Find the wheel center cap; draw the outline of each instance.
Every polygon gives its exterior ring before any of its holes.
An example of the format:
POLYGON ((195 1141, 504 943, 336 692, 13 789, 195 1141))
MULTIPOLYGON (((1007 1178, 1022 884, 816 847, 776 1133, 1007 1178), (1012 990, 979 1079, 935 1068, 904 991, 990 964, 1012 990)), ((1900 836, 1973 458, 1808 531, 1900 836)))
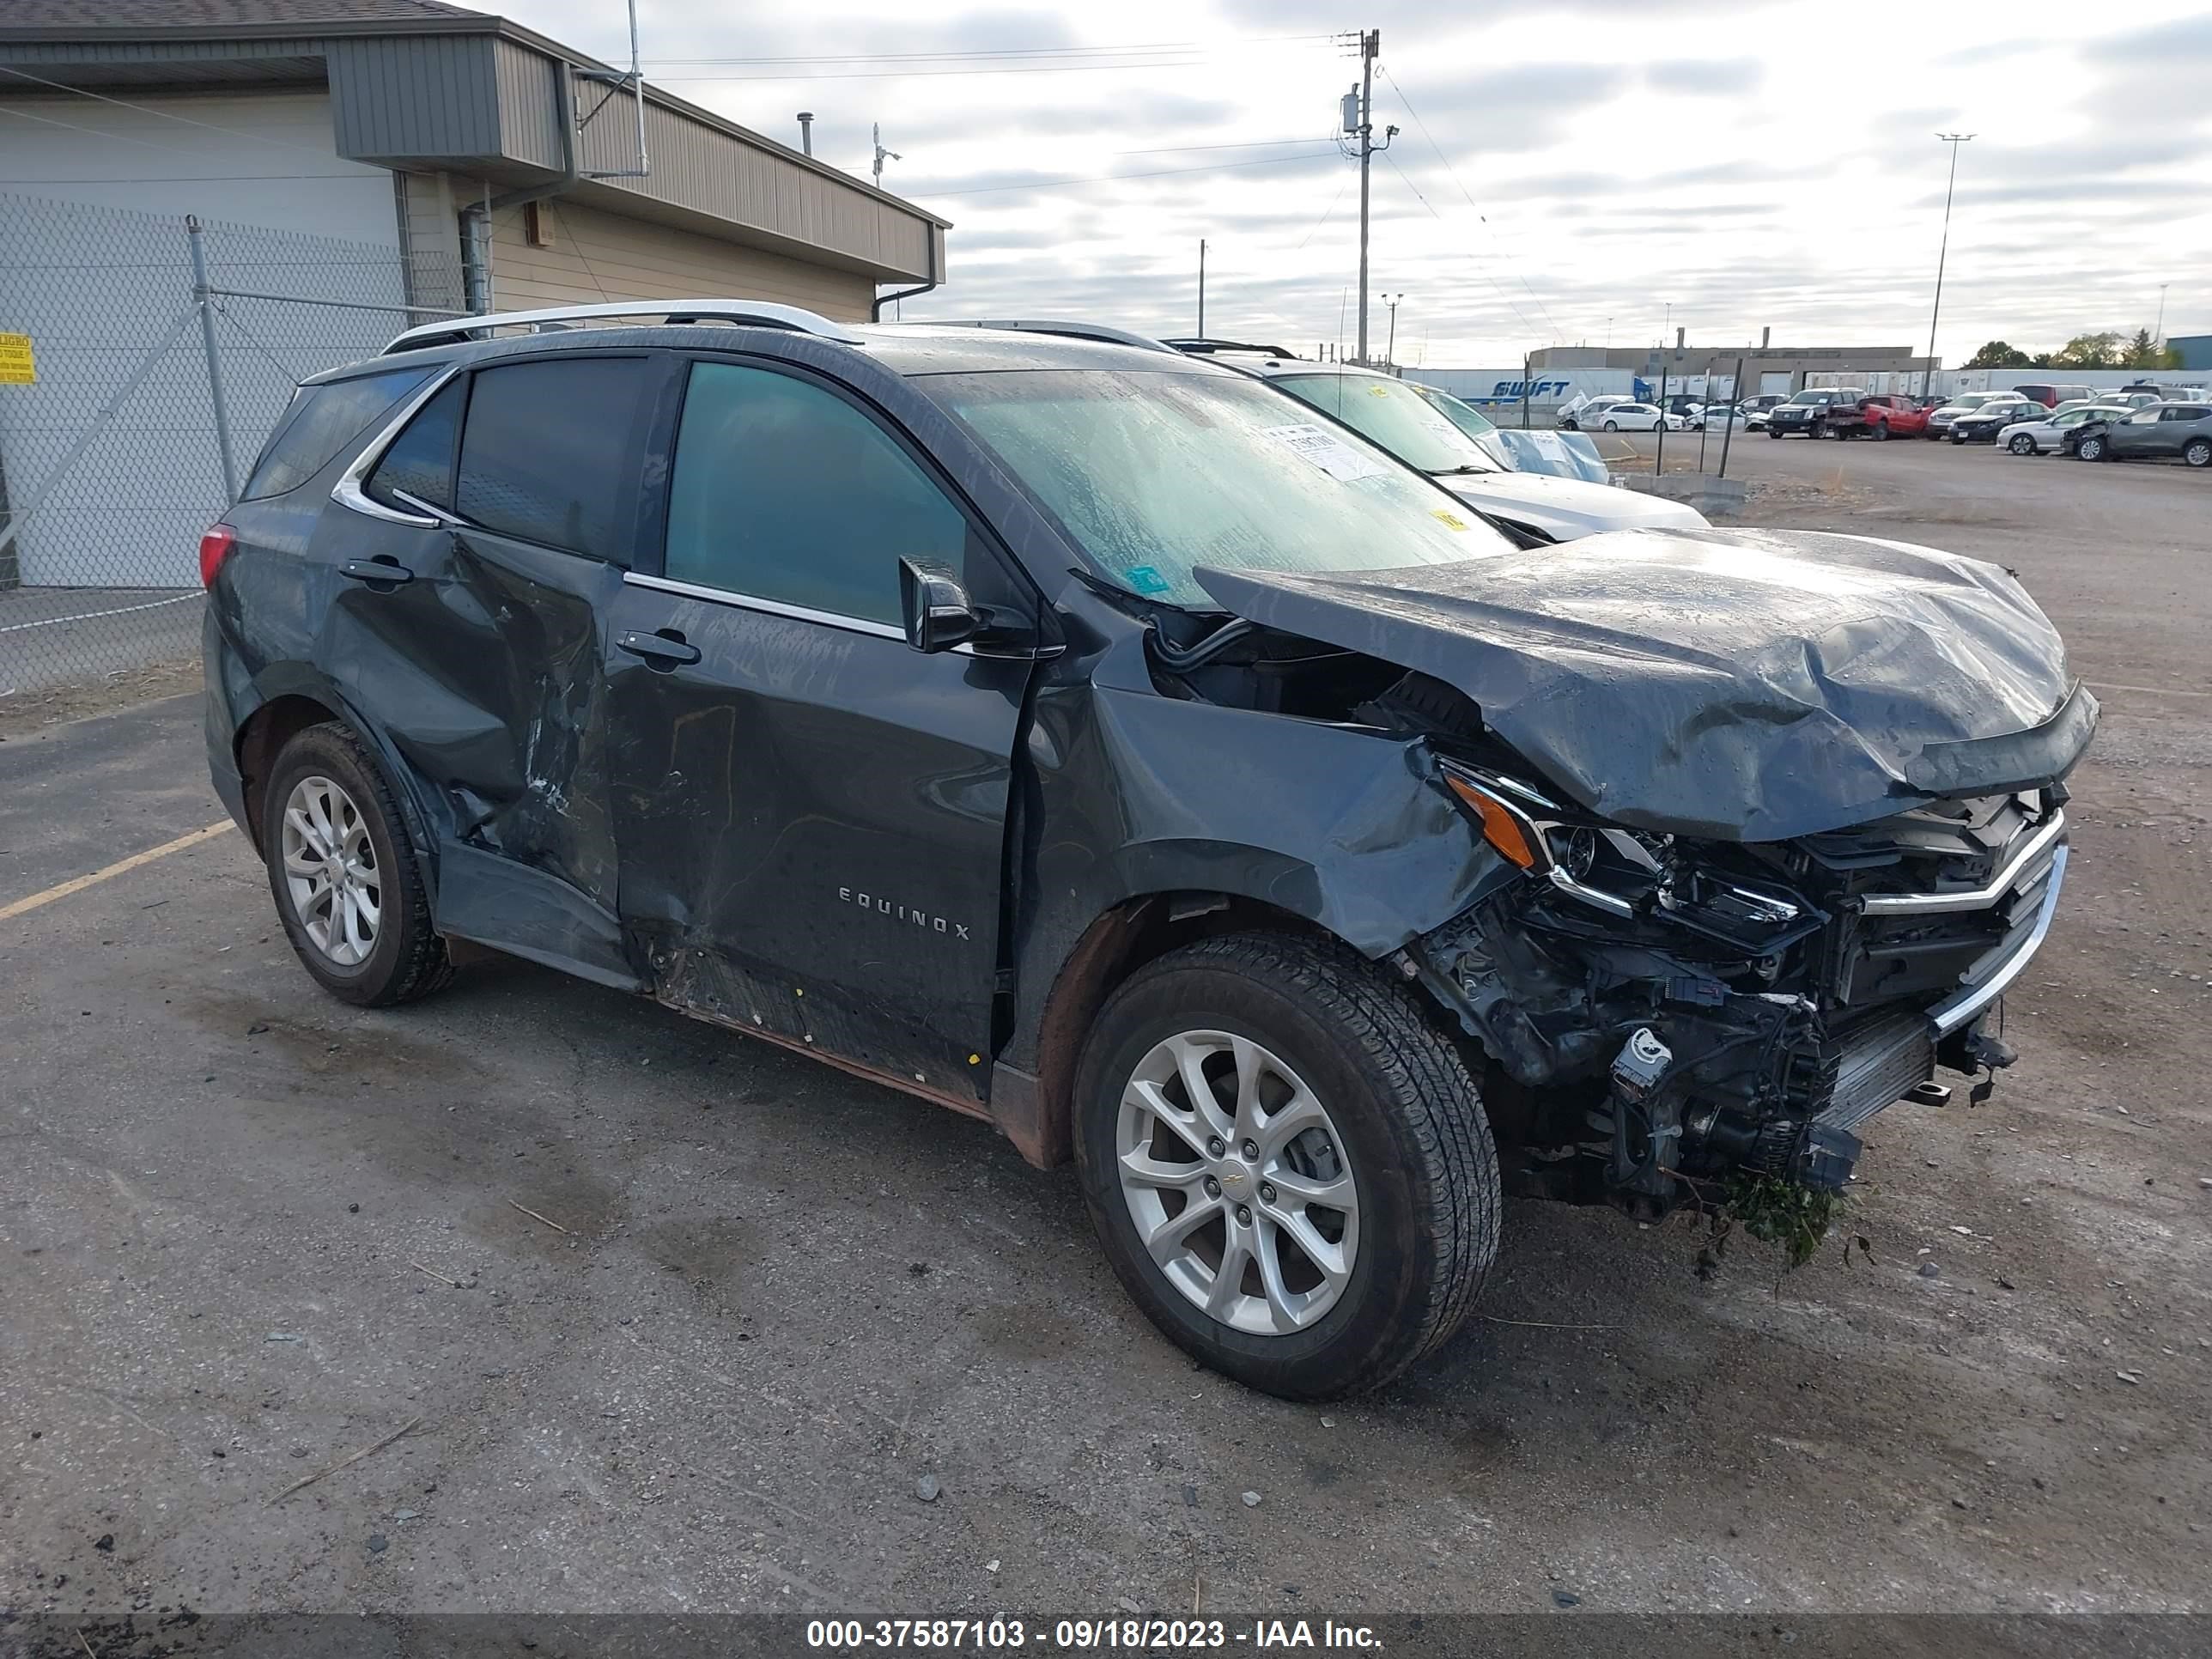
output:
POLYGON ((1254 1188, 1254 1182, 1250 1171, 1243 1164, 1233 1159, 1225 1159, 1219 1164, 1217 1177, 1225 1195, 1240 1202, 1249 1199, 1254 1188))

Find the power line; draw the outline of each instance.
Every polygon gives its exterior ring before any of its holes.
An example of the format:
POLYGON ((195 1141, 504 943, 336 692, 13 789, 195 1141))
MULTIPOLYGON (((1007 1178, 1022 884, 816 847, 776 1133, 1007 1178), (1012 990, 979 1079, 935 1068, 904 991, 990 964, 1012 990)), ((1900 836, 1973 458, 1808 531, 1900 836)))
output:
POLYGON ((1014 48, 811 54, 648 57, 644 62, 664 64, 778 64, 979 60, 1107 56, 1209 50, 1220 46, 1279 43, 1320 43, 1332 38, 1325 35, 1300 34, 1253 37, 1223 37, 1207 40, 1014 48))
MULTIPOLYGON (((1488 227, 1486 216, 1459 177, 1449 157, 1439 145, 1401 88, 1385 66, 1382 73, 1449 177, 1480 222, 1488 227)), ((1540 298, 1528 283, 1525 276, 1516 268, 1514 275, 1544 314, 1555 338, 1562 337, 1562 332, 1540 298)))
POLYGON ((1352 175, 1348 172, 1340 181, 1339 189, 1323 212, 1310 228, 1295 251, 1303 251, 1328 221, 1351 184, 1352 175))
POLYGON ((1321 151, 1307 154, 1211 164, 1197 167, 1154 170, 1127 173, 949 190, 909 189, 913 196, 935 198, 1025 190, 1042 190, 1104 182, 1212 172, 1320 159, 1321 151))
MULTIPOLYGON (((1495 277, 1471 251, 1462 251, 1462 257, 1476 260, 1486 280, 1512 309, 1532 334, 1538 331, 1537 326, 1518 306, 1516 301, 1498 283, 1495 277)), ((1443 218, 1392 157, 1389 164, 1429 213, 1443 223, 1443 218)))
POLYGON ((643 61, 653 64, 746 64, 988 60, 1123 55, 1207 51, 1219 46, 1279 43, 1321 43, 1333 38, 1326 35, 1302 34, 1254 37, 1225 37, 1212 40, 1141 43, 1121 46, 1098 45, 921 52, 730 56, 650 57, 643 61))
MULTIPOLYGON (((0 72, 70 94, 90 99, 160 118, 278 148, 300 150, 322 156, 329 152, 313 147, 187 118, 81 88, 41 77, 13 67, 0 64, 0 72)), ((145 141, 125 139, 128 142, 142 143, 145 141)))
POLYGON ((1133 155, 1182 153, 1238 149, 1284 147, 1297 144, 1310 144, 1333 141, 1310 137, 1275 141, 1250 141, 1237 143, 1203 144, 1115 151, 1114 155, 1133 155))
POLYGON ((854 79, 902 79, 946 78, 1022 75, 1109 72, 1113 70, 1173 69, 1208 66, 1218 60, 1205 56, 1173 60, 1159 59, 1127 63, 1106 63, 1066 65, 965 69, 841 72, 826 74, 788 73, 675 76, 654 75, 653 83, 773 82, 807 82, 854 79))

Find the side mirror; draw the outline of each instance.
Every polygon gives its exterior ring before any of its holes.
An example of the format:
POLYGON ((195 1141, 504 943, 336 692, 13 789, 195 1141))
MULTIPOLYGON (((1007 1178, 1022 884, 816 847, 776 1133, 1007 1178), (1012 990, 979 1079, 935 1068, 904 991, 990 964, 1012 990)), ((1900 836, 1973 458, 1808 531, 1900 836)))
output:
POLYGON ((986 623, 950 566, 902 558, 900 562, 901 609, 905 635, 909 647, 924 653, 941 652, 973 638, 986 623))

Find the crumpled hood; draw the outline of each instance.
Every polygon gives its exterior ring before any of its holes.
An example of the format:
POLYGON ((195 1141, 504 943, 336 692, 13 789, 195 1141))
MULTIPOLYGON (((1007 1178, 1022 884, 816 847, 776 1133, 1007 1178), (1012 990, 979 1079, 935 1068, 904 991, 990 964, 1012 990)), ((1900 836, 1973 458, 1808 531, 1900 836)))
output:
POLYGON ((2061 638, 2016 580, 1995 565, 1905 544, 1826 532, 1635 530, 1449 564, 1335 575, 1201 568, 1195 578, 1221 605, 1255 622, 1375 656, 1448 682, 1475 702, 1493 732, 1581 806, 1634 828, 1726 840, 1771 841, 1849 827, 1942 797, 1997 792, 2063 776, 2085 749, 2097 715, 2095 700, 2069 680, 2061 638))

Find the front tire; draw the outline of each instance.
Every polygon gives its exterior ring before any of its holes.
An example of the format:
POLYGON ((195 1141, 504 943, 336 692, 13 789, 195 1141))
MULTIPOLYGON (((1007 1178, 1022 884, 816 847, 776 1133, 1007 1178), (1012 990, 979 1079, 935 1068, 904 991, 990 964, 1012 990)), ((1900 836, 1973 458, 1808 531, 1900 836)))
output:
POLYGON ((262 801, 262 847, 272 896, 292 946, 309 974, 331 994, 361 1006, 385 1006, 414 1000, 442 987, 452 973, 444 940, 433 929, 427 891, 391 787, 374 758, 350 729, 333 721, 306 728, 286 743, 270 772, 262 801))
POLYGON ((1077 1161, 1086 1201, 1109 1258, 1133 1298, 1164 1335, 1205 1364, 1255 1389, 1288 1398, 1316 1401, 1382 1387, 1463 1323, 1496 1255, 1500 1206, 1497 1152, 1474 1083, 1455 1048, 1425 1019, 1407 991, 1340 943, 1258 933, 1209 939, 1169 953, 1134 974, 1109 998, 1087 1040, 1077 1077, 1077 1161))
POLYGON ((2014 435, 2008 446, 2012 453, 2018 456, 2026 456, 2036 453, 2038 447, 2035 440, 2026 433, 2014 435))
POLYGON ((2106 440, 2100 436, 2090 435, 2079 440, 2075 452, 2077 459, 2084 461, 2099 462, 2106 459, 2107 446, 2106 440))

